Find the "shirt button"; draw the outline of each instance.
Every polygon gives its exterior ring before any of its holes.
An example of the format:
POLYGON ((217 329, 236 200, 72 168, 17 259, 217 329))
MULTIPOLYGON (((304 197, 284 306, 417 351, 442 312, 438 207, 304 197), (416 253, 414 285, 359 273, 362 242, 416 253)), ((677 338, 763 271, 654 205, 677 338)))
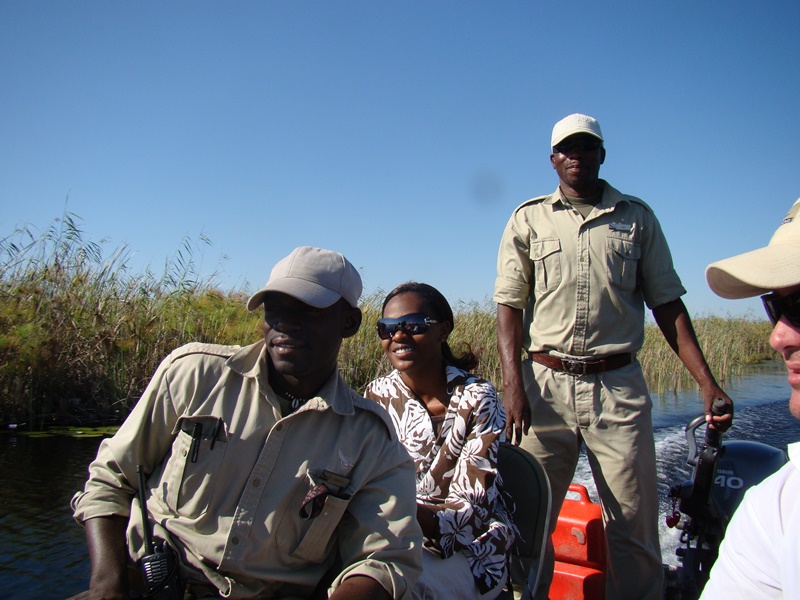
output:
POLYGON ((281 431, 282 429, 282 423, 281 425, 280 423, 276 425, 275 430, 277 431, 281 431))
POLYGON ((183 451, 182 449, 182 456, 185 457, 187 456, 188 452, 185 448, 183 451))
POLYGON ((258 479, 254 479, 252 482, 253 487, 258 487, 260 484, 260 480, 258 479))
POLYGON ((234 545, 238 545, 239 541, 239 538, 235 536, 231 539, 231 543, 234 545))

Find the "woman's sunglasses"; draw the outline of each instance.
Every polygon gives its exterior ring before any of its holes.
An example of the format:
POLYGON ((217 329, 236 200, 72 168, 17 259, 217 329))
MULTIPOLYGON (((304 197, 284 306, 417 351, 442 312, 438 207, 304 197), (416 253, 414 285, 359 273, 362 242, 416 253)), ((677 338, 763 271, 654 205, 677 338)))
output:
POLYGON ((389 340, 397 331, 401 331, 407 335, 417 335, 426 333, 432 324, 438 323, 438 321, 431 319, 423 313, 413 313, 397 318, 382 318, 377 321, 376 328, 379 338, 383 340, 389 340))
POLYGON ((768 316, 772 324, 775 326, 782 317, 795 327, 800 327, 800 290, 788 295, 782 296, 774 292, 761 297, 763 303, 768 316))

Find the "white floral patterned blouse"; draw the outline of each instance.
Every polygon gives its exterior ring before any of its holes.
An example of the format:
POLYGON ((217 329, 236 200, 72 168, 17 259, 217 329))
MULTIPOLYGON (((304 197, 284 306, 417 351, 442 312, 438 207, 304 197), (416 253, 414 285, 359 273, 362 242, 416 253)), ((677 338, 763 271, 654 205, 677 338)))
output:
POLYGON ((438 548, 445 559, 461 551, 467 558, 479 590, 483 593, 495 587, 505 577, 508 554, 514 542, 516 530, 500 489, 501 482, 497 467, 498 442, 506 424, 505 412, 494 387, 491 383, 453 366, 446 366, 448 391, 453 391, 440 429, 436 427, 423 402, 406 386, 397 370, 374 380, 367 385, 365 396, 378 402, 386 408, 402 442, 416 464, 417 499, 432 504, 447 505, 446 509, 438 512, 440 536, 438 540, 426 540, 426 545, 438 548))

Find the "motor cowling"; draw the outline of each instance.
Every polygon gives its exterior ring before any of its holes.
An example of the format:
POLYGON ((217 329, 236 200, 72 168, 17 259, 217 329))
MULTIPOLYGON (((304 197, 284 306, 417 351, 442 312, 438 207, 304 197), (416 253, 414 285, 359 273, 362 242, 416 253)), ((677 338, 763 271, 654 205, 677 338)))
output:
POLYGON ((712 492, 712 498, 721 517, 728 522, 741 501, 747 489, 757 484, 781 468, 788 460, 786 454, 782 450, 759 442, 747 441, 729 441, 722 444, 722 451, 718 457, 712 492))

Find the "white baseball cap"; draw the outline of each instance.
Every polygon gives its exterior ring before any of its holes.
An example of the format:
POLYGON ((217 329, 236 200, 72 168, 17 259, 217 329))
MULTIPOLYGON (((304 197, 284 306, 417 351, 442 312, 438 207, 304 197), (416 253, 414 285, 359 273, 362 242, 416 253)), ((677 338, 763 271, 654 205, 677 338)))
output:
POLYGON ((553 128, 551 140, 551 147, 554 147, 569 136, 581 133, 587 133, 604 142, 599 124, 594 118, 583 114, 576 113, 568 116, 557 122, 553 128))
POLYGON ((774 290, 794 286, 800 283, 800 217, 800 198, 793 205, 773 235, 768 245, 762 248, 712 263, 706 269, 706 278, 709 286, 719 296, 730 299, 746 298, 765 294, 774 290))
POLYGON ((343 297, 352 307, 356 307, 362 291, 361 277, 355 267, 340 253, 308 246, 297 247, 289 256, 279 261, 272 270, 268 281, 263 288, 251 296, 247 304, 247 309, 252 312, 263 303, 265 294, 269 292, 278 292, 286 294, 316 308, 327 308, 343 297))

